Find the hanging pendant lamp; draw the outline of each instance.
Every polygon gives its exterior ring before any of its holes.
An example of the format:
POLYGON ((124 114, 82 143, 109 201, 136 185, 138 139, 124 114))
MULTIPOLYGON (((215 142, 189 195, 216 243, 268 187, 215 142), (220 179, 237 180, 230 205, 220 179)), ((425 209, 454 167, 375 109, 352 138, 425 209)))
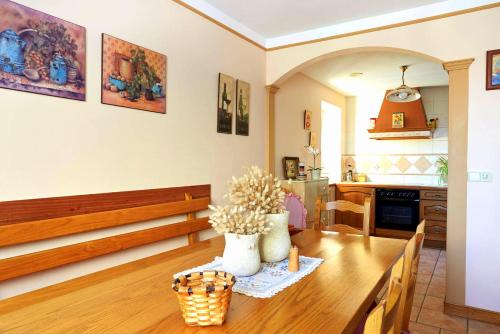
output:
POLYGON ((402 71, 402 85, 395 89, 390 91, 386 96, 386 100, 393 102, 402 103, 415 101, 421 98, 420 93, 416 90, 406 85, 404 79, 405 72, 410 65, 405 65, 400 67, 402 71))

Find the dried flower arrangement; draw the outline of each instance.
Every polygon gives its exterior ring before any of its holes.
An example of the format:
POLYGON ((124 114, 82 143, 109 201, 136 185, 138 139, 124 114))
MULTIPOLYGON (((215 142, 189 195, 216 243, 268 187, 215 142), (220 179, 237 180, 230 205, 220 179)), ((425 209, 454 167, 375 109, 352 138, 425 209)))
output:
POLYGON ((256 166, 247 168, 247 173, 238 179, 234 177, 230 182, 228 198, 232 205, 224 206, 208 206, 214 212, 210 216, 209 222, 217 233, 256 234, 254 233, 267 234, 271 229, 272 223, 267 220, 265 214, 272 213, 282 213, 284 209, 283 205, 285 194, 281 187, 279 180, 256 166))

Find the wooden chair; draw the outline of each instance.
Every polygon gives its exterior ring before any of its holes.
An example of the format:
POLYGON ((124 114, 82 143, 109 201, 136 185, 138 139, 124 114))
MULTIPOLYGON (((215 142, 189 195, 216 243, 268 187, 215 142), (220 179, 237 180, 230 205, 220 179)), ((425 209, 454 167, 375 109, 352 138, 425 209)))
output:
MULTIPOLYGON (((416 285, 419 262, 425 236, 425 220, 421 221, 416 230, 416 233, 412 239, 414 239, 413 245, 408 246, 413 248, 413 255, 408 249, 408 257, 411 256, 411 260, 405 272, 406 276, 402 278, 403 284, 403 297, 404 297, 400 313, 401 329, 409 333, 409 325, 412 306, 416 285)), ((405 249, 405 254, 407 253, 405 249)))
POLYGON ((210 202, 210 185, 156 189, 63 197, 0 202, 0 247, 20 244, 130 224, 185 214, 183 221, 92 240, 7 258, 0 259, 0 282, 6 280, 124 250, 176 237, 186 236, 190 245, 198 242, 198 232, 210 228, 208 217, 196 218, 196 212, 206 210, 210 202))
POLYGON ((314 216, 314 228, 317 230, 333 231, 341 233, 354 234, 369 236, 370 230, 370 218, 371 198, 365 198, 364 205, 357 204, 343 200, 328 202, 323 202, 319 196, 316 201, 314 216), (348 211, 363 215, 363 229, 362 231, 348 225, 342 224, 335 224, 331 226, 322 226, 321 221, 321 211, 329 211, 331 210, 335 210, 343 212, 348 211))

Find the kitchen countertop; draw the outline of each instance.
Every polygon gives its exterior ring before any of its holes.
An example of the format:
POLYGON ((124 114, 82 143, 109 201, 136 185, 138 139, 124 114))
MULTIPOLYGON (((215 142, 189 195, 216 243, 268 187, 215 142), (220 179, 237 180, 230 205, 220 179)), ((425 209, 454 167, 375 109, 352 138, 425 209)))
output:
POLYGON ((428 190, 447 190, 447 185, 420 184, 407 184, 397 183, 393 184, 389 183, 385 183, 363 182, 338 182, 330 184, 331 185, 354 186, 372 187, 377 188, 400 189, 405 189, 428 190))

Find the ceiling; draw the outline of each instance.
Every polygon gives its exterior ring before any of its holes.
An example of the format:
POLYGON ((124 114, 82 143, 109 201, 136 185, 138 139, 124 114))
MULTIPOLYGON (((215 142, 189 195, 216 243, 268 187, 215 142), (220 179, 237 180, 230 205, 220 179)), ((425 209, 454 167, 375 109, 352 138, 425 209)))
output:
POLYGON ((382 27, 446 16, 451 13, 460 13, 487 8, 491 5, 500 5, 497 0, 321 0, 254 0, 250 1, 240 0, 174 0, 203 15, 207 16, 262 47, 271 50, 277 47, 382 27))
POLYGON ((431 61, 417 56, 393 52, 373 51, 375 52, 365 52, 340 56, 311 65, 301 72, 307 76, 348 96, 355 96, 370 92, 384 91, 398 87, 401 83, 401 65, 411 65, 405 75, 405 83, 412 87, 441 86, 448 85, 448 76, 441 63, 431 61), (362 75, 353 77, 351 73, 363 73, 362 75))
POLYGON ((331 25, 389 13, 444 1, 445 0, 414 0, 410 1, 392 0, 306 0, 253 0, 249 2, 245 1, 225 0, 204 0, 213 6, 259 34, 265 38, 271 38, 323 27, 331 25))

